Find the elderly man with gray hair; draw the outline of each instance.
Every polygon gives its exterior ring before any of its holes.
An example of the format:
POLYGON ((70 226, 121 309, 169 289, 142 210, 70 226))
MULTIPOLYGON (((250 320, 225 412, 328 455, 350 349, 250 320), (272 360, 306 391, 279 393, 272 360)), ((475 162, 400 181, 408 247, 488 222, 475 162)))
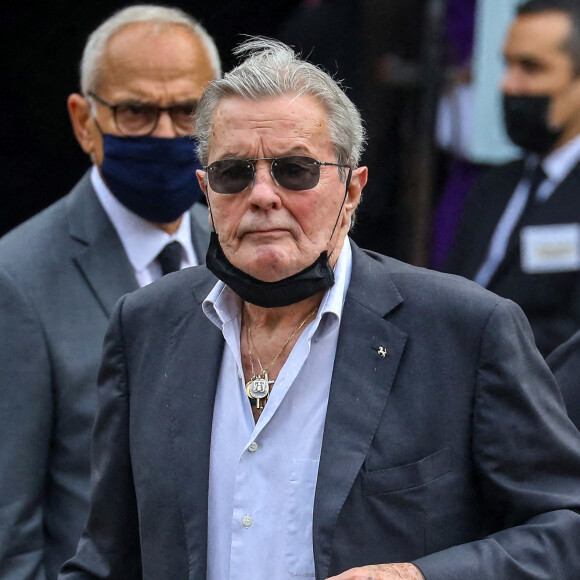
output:
POLYGON ((237 50, 247 59, 204 91, 196 117, 201 168, 197 173, 208 203, 213 231, 205 265, 174 273, 120 300, 110 322, 100 374, 100 410, 95 424, 91 512, 76 554, 61 570, 60 580, 98 579, 287 580, 298 577, 335 580, 574 579, 580 578, 580 435, 568 419, 556 384, 534 344, 528 323, 519 307, 464 279, 417 268, 357 247, 347 236, 368 174, 359 163, 364 137, 360 114, 330 75, 297 57, 287 45, 265 39, 250 39, 237 50))
POLYGON ((135 5, 116 12, 89 35, 80 66, 81 93, 70 94, 68 105, 75 136, 94 164, 68 195, 0 239, 0 579, 5 580, 55 580, 62 563, 73 555, 89 511, 90 438, 97 408, 97 376, 102 344, 111 313, 118 298, 159 278, 168 271, 203 263, 209 242, 208 211, 194 173, 199 164, 191 134, 191 118, 206 84, 221 76, 218 51, 212 39, 196 20, 181 10, 155 5, 135 5))

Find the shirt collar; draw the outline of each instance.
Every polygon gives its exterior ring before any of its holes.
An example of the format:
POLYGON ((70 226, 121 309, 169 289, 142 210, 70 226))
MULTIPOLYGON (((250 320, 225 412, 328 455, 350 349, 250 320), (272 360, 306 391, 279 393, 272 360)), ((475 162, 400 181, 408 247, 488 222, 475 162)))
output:
MULTIPOLYGON (((348 236, 344 242, 334 269, 335 281, 334 285, 325 292, 314 323, 311 328, 309 338, 317 331, 320 337, 328 334, 340 323, 344 302, 350 281, 352 269, 352 251, 348 236)), ((205 314, 219 329, 223 330, 224 325, 241 314, 241 299, 228 287, 220 280, 215 285, 203 302, 202 307, 205 314)))
POLYGON ((573 139, 547 156, 542 162, 542 166, 549 180, 557 184, 561 183, 569 174, 580 159, 580 134, 573 139))
POLYGON ((182 262, 187 266, 197 265, 192 243, 189 211, 184 214, 176 234, 170 235, 128 209, 115 198, 104 182, 96 166, 93 166, 90 174, 91 182, 104 209, 116 230, 119 236, 129 260, 137 274, 144 271, 156 257, 166 244, 172 241, 179 241, 185 252, 182 262))

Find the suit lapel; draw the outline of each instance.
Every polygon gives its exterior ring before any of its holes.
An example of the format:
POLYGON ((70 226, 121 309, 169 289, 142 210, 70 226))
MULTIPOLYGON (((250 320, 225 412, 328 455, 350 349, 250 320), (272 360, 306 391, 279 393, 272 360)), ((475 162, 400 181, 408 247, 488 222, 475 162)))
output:
POLYGON ((331 559, 333 530, 343 504, 363 464, 385 406, 404 348, 407 335, 383 318, 403 301, 386 269, 358 249, 354 247, 352 277, 343 312, 324 432, 314 507, 313 536, 317 578, 326 578, 331 559))
POLYGON ((165 371, 168 397, 165 402, 170 415, 171 460, 176 491, 178 496, 188 550, 191 578, 205 578, 207 559, 207 521, 211 435, 214 403, 224 346, 222 333, 205 315, 200 305, 216 281, 209 273, 207 277, 193 286, 192 308, 175 320, 170 321, 171 332, 165 371))
POLYGON ((119 237, 98 200, 90 182, 89 173, 87 173, 71 193, 67 206, 67 214, 71 238, 80 244, 80 248, 73 258, 107 317, 110 315, 115 304, 121 296, 138 288, 138 284, 119 237))

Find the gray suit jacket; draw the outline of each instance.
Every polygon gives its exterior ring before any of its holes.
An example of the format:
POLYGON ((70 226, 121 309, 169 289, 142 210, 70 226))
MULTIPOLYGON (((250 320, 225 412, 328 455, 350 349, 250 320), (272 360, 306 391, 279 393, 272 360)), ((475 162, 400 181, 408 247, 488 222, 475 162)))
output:
MULTIPOLYGON (((503 579, 576 579, 580 577, 580 499, 580 435, 568 419, 558 387, 534 344, 529 325, 519 307, 464 279, 423 270, 354 248, 352 277, 343 312, 328 405, 314 506, 313 544, 317 580, 357 565, 414 560, 428 580, 503 579), (379 356, 379 347, 387 348, 387 357, 379 356)), ((206 575, 209 453, 214 399, 224 345, 221 332, 202 313, 201 304, 216 280, 203 266, 172 274, 120 301, 112 318, 100 373, 99 410, 93 441, 92 511, 75 557, 64 566, 59 580, 104 579, 127 580, 173 578, 203 580, 206 575)), ((272 541, 284 541, 284 524, 272 541)))
POLYGON ((562 392, 569 416, 580 431, 580 331, 578 331, 567 341, 550 354, 546 360, 553 372, 560 386, 562 392))
MULTIPOLYGON (((87 173, 69 195, 0 239, 0 579, 5 580, 40 580, 56 578, 61 563, 73 554, 87 516, 89 500, 89 458, 90 436, 97 408, 96 380, 102 345, 109 317, 119 296, 138 288, 133 271, 116 232, 98 201, 87 173)), ((193 243, 198 255, 203 260, 209 237, 206 208, 200 206, 192 212, 193 243)))

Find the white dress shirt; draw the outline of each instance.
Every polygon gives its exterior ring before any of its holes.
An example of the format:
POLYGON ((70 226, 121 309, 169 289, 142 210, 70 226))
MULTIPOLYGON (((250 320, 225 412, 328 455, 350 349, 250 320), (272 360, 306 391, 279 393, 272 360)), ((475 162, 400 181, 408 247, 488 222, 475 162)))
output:
POLYGON ((219 281, 203 303, 204 313, 223 333, 225 344, 215 400, 210 456, 208 534, 208 580, 285 580, 297 577, 314 578, 312 526, 314 496, 331 379, 344 300, 350 280, 352 261, 350 244, 347 237, 335 268, 335 285, 325 293, 316 317, 303 331, 280 372, 264 410, 256 424, 245 389, 240 351, 241 301, 226 285, 219 281))
POLYGON ((104 182, 96 166, 93 166, 90 176, 92 184, 99 200, 117 232, 136 276, 138 284, 142 287, 161 277, 161 268, 156 258, 159 253, 169 242, 178 241, 182 248, 182 257, 181 268, 200 264, 197 258, 192 243, 189 211, 184 214, 176 234, 170 235, 128 209, 115 198, 104 182))
POLYGON ((528 155, 525 160, 523 176, 517 186, 500 219, 491 239, 487 257, 473 279, 486 288, 503 260, 511 234, 526 204, 530 184, 529 175, 537 164, 541 162, 546 178, 536 190, 536 200, 542 203, 547 200, 580 160, 580 135, 575 138, 546 157, 542 161, 536 154, 528 155))

